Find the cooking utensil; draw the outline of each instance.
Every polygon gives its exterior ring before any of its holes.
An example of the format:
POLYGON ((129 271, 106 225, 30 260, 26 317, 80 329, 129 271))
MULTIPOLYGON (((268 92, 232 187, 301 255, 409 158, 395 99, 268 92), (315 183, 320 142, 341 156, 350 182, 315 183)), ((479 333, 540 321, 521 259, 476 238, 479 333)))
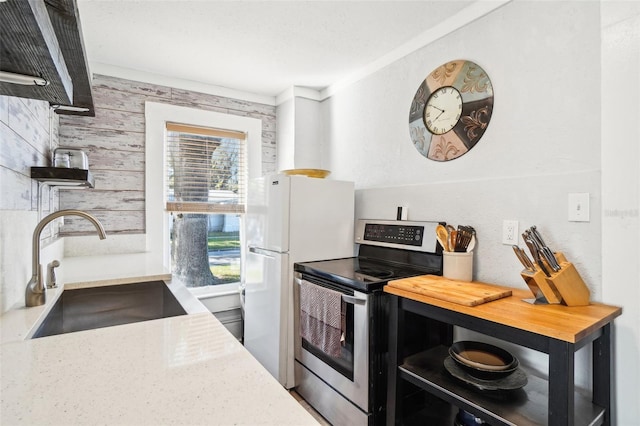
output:
POLYGON ((442 224, 438 224, 436 228, 436 236, 438 241, 445 251, 451 251, 449 247, 449 235, 447 229, 442 224))
POLYGON ((459 225, 457 231, 456 241, 454 246, 453 251, 458 252, 467 252, 468 247, 475 234, 475 229, 470 226, 459 225))
POLYGON ((476 238, 475 234, 474 234, 471 239, 471 240, 468 245, 466 251, 469 252, 473 251, 474 247, 475 249, 476 242, 476 238))
POLYGON ((449 231, 449 245, 450 251, 455 251, 456 247, 458 232, 454 229, 449 230, 447 226, 447 228, 449 231))
POLYGON ((457 229, 450 225, 439 224, 436 228, 436 236, 438 241, 445 251, 450 252, 468 252, 472 250, 475 245, 475 229, 470 226, 459 225, 457 229))

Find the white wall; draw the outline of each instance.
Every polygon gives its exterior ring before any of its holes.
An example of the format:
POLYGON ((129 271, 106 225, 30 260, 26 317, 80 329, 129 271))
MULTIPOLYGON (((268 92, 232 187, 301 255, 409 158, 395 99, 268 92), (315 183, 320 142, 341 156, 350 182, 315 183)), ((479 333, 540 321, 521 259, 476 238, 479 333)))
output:
POLYGON ((618 406, 618 424, 623 425, 637 424, 640 417, 640 393, 638 389, 640 381, 640 317, 640 221, 640 130, 638 123, 640 112, 640 3, 608 2, 602 5, 602 168, 602 255, 603 299, 608 303, 623 306, 623 315, 617 319, 614 330, 615 348, 615 386, 613 390, 618 406))
MULTIPOLYGON (((323 116, 328 128, 323 161, 335 179, 355 180, 357 189, 356 216, 394 219, 397 205, 407 205, 409 220, 444 220, 453 224, 469 224, 475 226, 479 236, 475 260, 475 279, 527 289, 519 275, 521 267, 509 246, 501 244, 502 219, 517 219, 521 230, 536 224, 551 247, 564 252, 577 267, 592 292, 592 300, 624 306, 623 317, 632 312, 629 319, 637 324, 638 267, 627 267, 623 281, 603 281, 602 230, 602 182, 601 135, 604 130, 601 115, 601 71, 601 61, 600 2, 549 2, 515 1, 397 61, 334 95, 323 103, 323 116), (408 131, 409 106, 421 81, 436 67, 447 61, 460 58, 474 61, 484 68, 492 80, 495 98, 492 120, 483 138, 474 149, 455 161, 442 163, 427 160, 413 147, 408 131), (590 192, 591 221, 587 223, 567 222, 567 194, 571 192, 590 192), (631 288, 635 297, 630 300, 621 295, 631 288)), ((625 425, 638 417, 638 376, 634 371, 628 379, 620 372, 616 375, 618 424, 625 425)), ((617 352, 631 351, 623 360, 638 359, 638 337, 623 327, 624 335, 615 342, 617 352)), ((590 353, 584 349, 578 353, 576 376, 579 387, 590 388, 590 353)), ((637 129, 633 129, 632 138, 620 139, 626 150, 633 143, 635 156, 626 162, 621 174, 637 182, 637 129)), ((522 351, 523 362, 545 374, 546 355, 531 351, 522 351)), ((616 244, 637 245, 637 228, 632 228, 635 232, 626 244, 617 237, 616 244)), ((630 201, 621 204, 635 212, 637 224, 638 202, 630 201)), ((628 112, 636 114, 624 124, 637 125, 637 109, 628 112)), ((627 77, 638 77, 637 59, 627 77)), ((612 158, 610 169, 619 170, 620 163, 612 158)), ((636 89, 629 102, 637 102, 636 89)), ((639 192, 632 185, 625 192, 639 192)), ((637 250, 631 252, 637 266, 637 250)))
POLYGON ((501 244, 502 219, 519 219, 521 230, 536 223, 554 249, 564 251, 577 264, 596 297, 600 298, 601 265, 600 258, 600 133, 599 106, 594 114, 585 114, 584 105, 600 105, 600 59, 599 4, 595 2, 514 2, 402 59, 325 101, 324 109, 330 130, 325 159, 335 178, 355 181, 358 189, 358 216, 394 218, 397 204, 408 205, 409 219, 434 219, 475 226, 479 235, 476 278, 525 287, 519 276, 520 266, 510 248, 501 244), (444 163, 427 160, 412 145, 408 130, 409 105, 421 81, 438 65, 456 58, 473 60, 484 68, 492 80, 495 96, 493 118, 485 134, 476 147, 459 159, 444 163), (591 196, 591 223, 567 222, 567 196, 568 192, 589 192, 591 196))
POLYGON ((295 98, 295 134, 296 146, 294 162, 296 168, 322 168, 322 121, 320 118, 321 112, 321 106, 318 101, 300 97, 295 98))
POLYGON ((295 96, 278 104, 276 111, 277 115, 276 121, 277 129, 277 171, 288 169, 299 168, 323 168, 322 160, 323 122, 321 117, 322 111, 320 102, 300 96, 295 96))
POLYGON ((295 98, 291 98, 279 104, 276 108, 276 150, 277 154, 276 159, 276 171, 278 171, 295 168, 294 162, 295 148, 295 98))

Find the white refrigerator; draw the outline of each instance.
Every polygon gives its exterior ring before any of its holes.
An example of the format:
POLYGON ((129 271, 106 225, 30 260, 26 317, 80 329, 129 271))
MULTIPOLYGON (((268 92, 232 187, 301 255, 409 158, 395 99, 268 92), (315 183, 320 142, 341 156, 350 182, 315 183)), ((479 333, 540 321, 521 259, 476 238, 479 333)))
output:
POLYGON ((298 262, 348 257, 354 256, 354 183, 350 182, 279 174, 251 180, 249 184, 247 211, 245 222, 247 247, 244 278, 244 345, 261 364, 288 390, 296 385, 294 376, 293 265, 298 262))

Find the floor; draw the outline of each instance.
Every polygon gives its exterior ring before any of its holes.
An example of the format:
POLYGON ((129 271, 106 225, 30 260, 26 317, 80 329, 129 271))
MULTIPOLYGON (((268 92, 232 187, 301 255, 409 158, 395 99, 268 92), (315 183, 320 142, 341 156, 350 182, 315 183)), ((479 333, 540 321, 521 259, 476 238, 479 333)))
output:
POLYGON ((294 390, 290 390, 290 394, 318 421, 320 425, 325 426, 331 426, 331 424, 325 419, 316 411, 294 390))

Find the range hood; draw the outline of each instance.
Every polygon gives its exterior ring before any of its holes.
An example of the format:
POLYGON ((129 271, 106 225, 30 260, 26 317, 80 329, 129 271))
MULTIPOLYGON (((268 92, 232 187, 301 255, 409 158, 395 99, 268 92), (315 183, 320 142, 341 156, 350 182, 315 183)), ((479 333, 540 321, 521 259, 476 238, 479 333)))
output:
POLYGON ((95 181, 92 174, 85 169, 58 167, 31 167, 31 178, 51 186, 57 186, 85 188, 94 188, 95 184, 95 181))

